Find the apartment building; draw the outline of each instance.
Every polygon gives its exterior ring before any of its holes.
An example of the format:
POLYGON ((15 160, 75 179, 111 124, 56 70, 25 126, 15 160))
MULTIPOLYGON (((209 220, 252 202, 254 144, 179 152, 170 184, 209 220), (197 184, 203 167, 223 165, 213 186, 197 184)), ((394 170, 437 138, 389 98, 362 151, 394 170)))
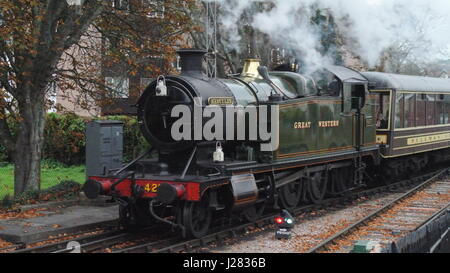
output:
MULTIPOLYGON (((49 98, 53 103, 54 107, 49 110, 53 112, 71 112, 83 117, 94 117, 102 115, 120 114, 131 115, 136 113, 135 105, 140 94, 156 75, 148 71, 140 71, 132 75, 127 72, 126 65, 112 62, 105 53, 114 43, 101 38, 101 33, 92 33, 96 31, 93 27, 88 30, 89 34, 80 38, 80 45, 84 45, 94 48, 98 48, 98 55, 95 59, 100 60, 92 64, 94 73, 99 73, 99 76, 104 80, 104 84, 111 90, 113 90, 106 100, 99 104, 98 97, 82 92, 79 87, 67 88, 62 89, 58 84, 54 83, 49 86, 49 98)), ((156 7, 153 11, 145 15, 147 18, 164 19, 165 13, 164 1, 160 0, 111 0, 111 4, 114 8, 126 11, 131 11, 133 1, 141 1, 156 7)), ((63 57, 58 66, 66 70, 71 70, 71 62, 66 62, 65 58, 72 58, 81 59, 85 57, 83 51, 76 47, 69 49, 65 57, 63 57)), ((145 61, 152 62, 156 65, 162 64, 165 60, 158 56, 151 56, 145 61)))

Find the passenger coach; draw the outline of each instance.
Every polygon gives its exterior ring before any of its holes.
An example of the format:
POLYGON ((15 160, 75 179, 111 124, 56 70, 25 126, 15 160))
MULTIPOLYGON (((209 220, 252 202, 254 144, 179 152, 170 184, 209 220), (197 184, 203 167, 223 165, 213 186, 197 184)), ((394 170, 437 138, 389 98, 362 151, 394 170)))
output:
POLYGON ((450 123, 449 119, 450 107, 450 80, 446 79, 389 74, 376 72, 364 72, 363 75, 369 80, 372 94, 375 94, 376 102, 377 128, 377 142, 382 145, 381 154, 384 158, 392 158, 405 156, 408 162, 406 167, 420 167, 426 165, 431 159, 427 152, 450 147, 450 123))

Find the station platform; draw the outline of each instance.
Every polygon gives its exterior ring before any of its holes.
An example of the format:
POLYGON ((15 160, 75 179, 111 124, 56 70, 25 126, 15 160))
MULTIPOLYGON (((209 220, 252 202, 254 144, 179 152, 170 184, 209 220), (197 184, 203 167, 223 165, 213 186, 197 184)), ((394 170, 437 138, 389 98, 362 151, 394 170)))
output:
POLYGON ((90 230, 100 226, 117 224, 118 218, 118 205, 114 204, 107 205, 85 204, 78 202, 69 206, 46 206, 43 204, 34 208, 22 208, 20 217, 6 217, 0 218, 0 239, 8 241, 12 243, 23 243, 27 244, 47 239, 51 236, 57 236, 63 234, 68 234, 90 230), (30 211, 29 216, 26 212, 30 211))

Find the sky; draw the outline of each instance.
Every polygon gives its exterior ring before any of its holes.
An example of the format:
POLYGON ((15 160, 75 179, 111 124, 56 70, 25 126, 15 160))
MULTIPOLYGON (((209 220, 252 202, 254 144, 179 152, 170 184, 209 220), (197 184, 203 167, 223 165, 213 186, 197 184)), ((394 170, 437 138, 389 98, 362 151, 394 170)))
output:
MULTIPOLYGON (((330 10, 347 40, 352 42, 347 44, 351 50, 356 53, 372 67, 377 64, 383 51, 394 44, 399 44, 407 42, 414 48, 410 54, 415 58, 421 60, 450 59, 450 0, 306 0, 273 0, 276 7, 269 11, 260 12, 254 15, 251 24, 258 30, 269 35, 272 41, 278 42, 293 50, 299 54, 308 56, 308 65, 312 68, 331 61, 329 56, 321 56, 317 49, 320 45, 320 30, 311 26, 309 19, 315 10, 309 8, 313 5, 330 10)), ((240 38, 236 27, 239 23, 240 16, 245 9, 251 6, 253 0, 218 0, 227 15, 221 18, 221 23, 226 29, 234 34, 236 45, 240 38)))

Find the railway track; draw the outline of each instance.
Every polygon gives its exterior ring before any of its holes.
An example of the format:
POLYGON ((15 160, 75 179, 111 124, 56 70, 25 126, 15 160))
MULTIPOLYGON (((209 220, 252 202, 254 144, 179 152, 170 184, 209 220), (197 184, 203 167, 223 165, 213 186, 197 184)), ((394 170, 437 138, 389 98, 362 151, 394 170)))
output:
POLYGON ((351 248, 356 240, 365 240, 374 242, 375 251, 380 251, 394 240, 404 236, 408 233, 416 230, 425 225, 448 209, 450 209, 450 178, 446 176, 450 173, 448 168, 439 172, 422 183, 391 201, 337 233, 331 236, 310 249, 307 253, 332 252, 350 252, 351 248))
MULTIPOLYGON (((99 234, 58 241, 59 242, 15 250, 13 253, 67 253, 76 251, 77 247, 82 252, 139 253, 184 252, 189 252, 202 251, 202 247, 215 243, 220 244, 228 238, 237 238, 238 236, 245 235, 250 231, 255 234, 272 225, 273 220, 277 213, 269 213, 261 219, 253 223, 239 224, 222 230, 218 230, 202 238, 189 240, 183 239, 178 236, 169 235, 170 233, 161 232, 161 227, 153 226, 143 231, 135 233, 128 233, 119 230, 115 230, 99 234), (77 245, 69 245, 71 241, 76 241, 77 245), (155 234, 155 236, 148 236, 148 234, 155 234)), ((321 204, 312 204, 303 206, 296 209, 294 213, 297 216, 304 213, 340 205, 341 204, 362 197, 371 196, 389 191, 398 191, 419 183, 442 172, 435 171, 426 174, 392 184, 362 191, 349 193, 345 196, 327 199, 321 204)))
POLYGON ((0 249, 0 253, 5 253, 14 251, 23 247, 23 244, 14 244, 9 246, 1 248, 0 249))
POLYGON ((85 236, 58 241, 54 243, 38 245, 39 246, 24 248, 27 246, 21 245, 22 248, 11 252, 13 253, 83 253, 106 252, 113 252, 111 251, 104 251, 108 249, 114 249, 114 247, 122 245, 126 246, 143 243, 141 241, 154 241, 159 234, 165 234, 161 230, 161 226, 150 226, 150 227, 134 232, 125 232, 127 231, 117 229, 98 234, 85 236), (147 234, 152 234, 152 236, 147 234))
MULTIPOLYGON (((56 238, 52 238, 52 240, 56 240, 57 242, 30 247, 27 248, 23 245, 21 249, 17 249, 11 253, 40 253, 63 252, 61 253, 67 252, 71 252, 75 249, 71 247, 69 243, 75 241, 81 244, 89 244, 93 242, 99 242, 102 240, 107 240, 109 239, 123 237, 124 233, 118 230, 109 231, 93 235, 82 236, 80 237, 68 239, 63 239, 69 236, 61 236, 61 238, 56 238), (63 240, 57 240, 59 239, 63 240)), ((37 242, 33 244, 38 244, 41 242, 37 242)))
MULTIPOLYGON (((237 225, 229 228, 212 233, 202 238, 189 240, 178 239, 165 239, 154 242, 150 242, 112 251, 115 253, 141 253, 188 252, 203 251, 202 248, 214 243, 220 244, 228 238, 235 238, 241 235, 246 235, 249 231, 260 230, 273 224, 273 219, 279 213, 272 213, 255 222, 237 225)), ((390 191, 400 191, 405 188, 423 181, 440 173, 442 171, 435 171, 426 174, 392 184, 358 192, 354 192, 342 197, 327 199, 321 204, 313 204, 300 207, 295 210, 294 215, 297 216, 301 214, 330 207, 341 204, 344 202, 354 200, 361 197, 370 196, 390 191)))

